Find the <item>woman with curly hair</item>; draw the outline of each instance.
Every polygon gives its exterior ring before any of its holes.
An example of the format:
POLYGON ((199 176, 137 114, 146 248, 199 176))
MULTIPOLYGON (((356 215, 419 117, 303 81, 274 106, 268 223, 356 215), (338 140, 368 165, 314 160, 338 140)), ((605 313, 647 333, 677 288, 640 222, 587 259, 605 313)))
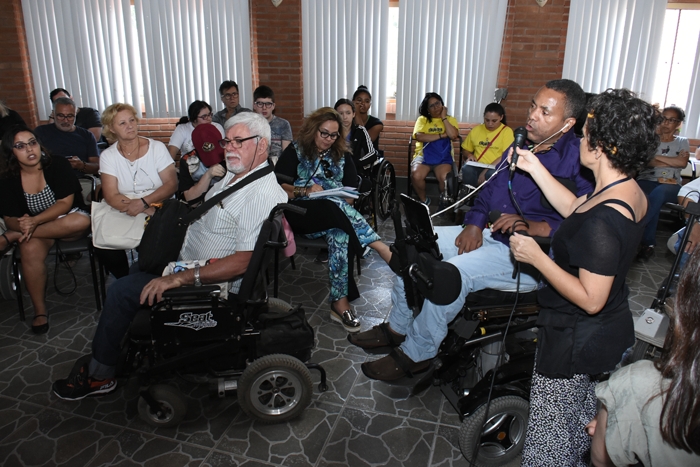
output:
POLYGON ((607 382, 599 384, 596 388, 596 394, 603 404, 601 411, 586 428, 592 438, 592 460, 594 466, 631 465, 640 463, 646 466, 668 465, 679 466, 700 465, 700 373, 697 368, 700 357, 700 314, 698 308, 700 301, 700 255, 696 250, 682 274, 679 284, 674 314, 670 317, 671 323, 660 359, 655 362, 643 360, 628 366, 614 373, 607 382))
POLYGON ((552 177, 531 152, 520 150, 517 166, 531 175, 551 204, 565 219, 552 238, 551 251, 553 259, 542 251, 533 239, 515 233, 510 240, 511 250, 518 261, 535 266, 542 273, 544 285, 538 293, 539 305, 537 350, 531 390, 529 421, 521 465, 586 466, 590 456, 590 440, 583 429, 596 413, 595 385, 602 374, 613 371, 626 349, 634 343, 633 319, 628 304, 629 290, 625 283, 626 274, 636 254, 636 246, 642 234, 647 206, 646 197, 633 177, 653 157, 659 138, 655 131, 660 118, 656 110, 629 91, 609 89, 591 100, 580 146, 580 162, 594 173, 596 183, 594 191, 588 196, 578 198, 552 177))
POLYGON ((332 196, 309 199, 310 194, 346 186, 357 187, 357 173, 345 139, 342 135, 342 121, 340 115, 331 107, 323 107, 309 115, 300 129, 298 140, 289 145, 282 154, 275 168, 280 179, 287 182, 281 183, 292 203, 307 209, 306 215, 302 216, 289 213, 284 214, 296 234, 303 234, 310 238, 324 238, 328 242, 330 287, 331 319, 342 324, 348 332, 358 332, 362 326, 350 307, 349 301, 360 296, 352 278, 352 270, 349 266, 355 256, 363 256, 367 246, 374 248, 387 263, 391 255, 388 246, 384 245, 362 216, 351 205, 352 200, 332 196))

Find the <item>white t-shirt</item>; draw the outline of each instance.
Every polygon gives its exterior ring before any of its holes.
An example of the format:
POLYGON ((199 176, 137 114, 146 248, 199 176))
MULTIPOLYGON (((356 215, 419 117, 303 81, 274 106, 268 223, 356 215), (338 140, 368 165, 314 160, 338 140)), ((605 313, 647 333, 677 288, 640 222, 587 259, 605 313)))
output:
MULTIPOLYGON (((194 129, 193 123, 189 122, 185 124, 178 125, 175 129, 168 144, 170 146, 179 147, 181 155, 185 155, 195 149, 192 140, 192 133, 194 129)), ((211 123, 221 132, 222 139, 226 136, 223 127, 217 123, 211 123)))
POLYGON ((149 145, 148 150, 145 155, 133 162, 122 156, 117 147, 117 142, 102 152, 100 156, 100 174, 107 174, 116 177, 118 181, 118 192, 130 198, 141 198, 151 194, 164 184, 158 174, 174 163, 165 145, 158 141, 148 139, 149 145))

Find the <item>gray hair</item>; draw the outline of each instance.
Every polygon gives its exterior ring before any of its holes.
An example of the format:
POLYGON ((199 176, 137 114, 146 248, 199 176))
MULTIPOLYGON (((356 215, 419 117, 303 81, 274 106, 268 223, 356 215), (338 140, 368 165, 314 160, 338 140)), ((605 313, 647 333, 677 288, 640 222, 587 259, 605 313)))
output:
POLYGON ((271 142, 271 129, 267 120, 262 115, 252 112, 241 112, 227 120, 224 125, 225 131, 237 124, 244 124, 248 129, 251 135, 251 136, 256 135, 260 136, 266 139, 268 144, 269 149, 271 142))
POLYGON ((73 106, 74 109, 77 109, 77 105, 75 103, 71 98, 65 97, 59 97, 53 101, 53 109, 55 110, 58 105, 69 105, 73 106))

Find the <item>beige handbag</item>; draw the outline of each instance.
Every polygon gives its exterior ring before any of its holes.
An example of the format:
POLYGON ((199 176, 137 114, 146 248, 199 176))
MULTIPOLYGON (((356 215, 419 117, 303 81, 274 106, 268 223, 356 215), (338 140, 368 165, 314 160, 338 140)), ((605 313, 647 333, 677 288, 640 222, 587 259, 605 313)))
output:
POLYGON ((97 248, 115 250, 124 250, 136 248, 140 243, 144 232, 147 214, 141 213, 136 216, 131 216, 112 207, 104 200, 100 203, 92 202, 92 210, 91 217, 93 245, 97 248))

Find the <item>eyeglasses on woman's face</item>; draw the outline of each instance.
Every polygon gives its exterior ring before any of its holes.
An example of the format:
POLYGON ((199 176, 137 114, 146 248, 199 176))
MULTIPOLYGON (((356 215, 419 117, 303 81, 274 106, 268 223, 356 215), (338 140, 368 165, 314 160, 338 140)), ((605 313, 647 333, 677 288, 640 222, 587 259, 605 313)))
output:
POLYGON ((25 149, 26 148, 32 148, 38 144, 38 140, 32 139, 26 143, 22 142, 17 143, 13 145, 14 148, 21 151, 25 149))
POLYGON ((230 145, 235 149, 240 149, 245 141, 255 138, 259 138, 259 134, 245 138, 236 138, 232 140, 227 139, 223 139, 219 140, 220 146, 225 149, 230 145))
POLYGON ((211 120, 214 113, 210 112, 205 114, 201 114, 197 117, 201 120, 211 120))
POLYGON ((664 116, 662 116, 662 123, 665 123, 670 122, 674 124, 677 124, 683 122, 679 119, 675 118, 668 118, 664 116))
POLYGON ((320 135, 323 139, 330 139, 335 140, 341 135, 337 132, 330 133, 324 130, 320 129, 318 130, 320 135))

